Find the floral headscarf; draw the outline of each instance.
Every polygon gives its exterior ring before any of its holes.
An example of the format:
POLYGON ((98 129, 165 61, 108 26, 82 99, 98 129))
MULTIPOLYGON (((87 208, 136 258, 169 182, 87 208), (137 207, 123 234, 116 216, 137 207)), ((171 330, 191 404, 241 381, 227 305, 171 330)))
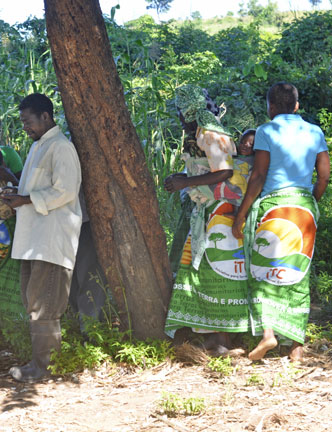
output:
POLYGON ((175 102, 178 109, 182 114, 186 123, 196 121, 198 126, 208 130, 222 133, 231 136, 230 132, 223 128, 216 118, 220 111, 219 107, 212 101, 208 94, 207 90, 192 84, 187 84, 176 89, 175 92, 176 95, 175 102))

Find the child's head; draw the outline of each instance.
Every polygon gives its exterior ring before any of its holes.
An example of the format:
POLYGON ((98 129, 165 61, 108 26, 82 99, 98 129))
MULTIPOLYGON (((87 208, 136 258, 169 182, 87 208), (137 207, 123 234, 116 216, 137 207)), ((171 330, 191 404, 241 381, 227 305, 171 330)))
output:
POLYGON ((254 129, 247 129, 242 135, 240 139, 238 150, 239 155, 250 156, 248 155, 253 155, 254 151, 253 149, 256 130, 254 129))

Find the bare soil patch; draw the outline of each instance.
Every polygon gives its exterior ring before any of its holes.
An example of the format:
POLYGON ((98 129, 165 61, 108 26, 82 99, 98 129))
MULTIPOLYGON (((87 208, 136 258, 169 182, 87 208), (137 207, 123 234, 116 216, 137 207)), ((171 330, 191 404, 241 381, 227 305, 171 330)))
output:
POLYGON ((227 432, 254 431, 301 431, 320 432, 332 430, 332 347, 329 342, 321 342, 313 346, 305 346, 306 359, 303 364, 295 365, 290 363, 287 357, 281 357, 276 353, 259 362, 253 363, 245 356, 233 359, 234 370, 230 376, 222 377, 216 372, 212 372, 206 365, 184 362, 166 362, 152 369, 142 371, 132 370, 120 365, 113 369, 105 365, 97 371, 89 371, 66 378, 56 378, 39 384, 23 384, 15 382, 8 374, 9 367, 18 363, 14 356, 4 348, 0 352, 0 432, 29 431, 51 432, 68 431, 72 432, 97 431, 123 432, 132 431, 181 431, 223 431, 227 432), (160 412, 159 403, 165 393, 176 394, 183 398, 194 397, 204 398, 206 410, 198 415, 169 417, 160 412))

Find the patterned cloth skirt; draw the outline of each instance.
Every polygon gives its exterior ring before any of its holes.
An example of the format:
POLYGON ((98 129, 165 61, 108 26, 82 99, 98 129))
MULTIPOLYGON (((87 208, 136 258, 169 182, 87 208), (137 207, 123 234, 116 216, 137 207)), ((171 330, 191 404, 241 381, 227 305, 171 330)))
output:
POLYGON ((26 313, 21 299, 20 280, 20 261, 12 259, 11 256, 12 242, 15 228, 16 218, 17 217, 13 216, 11 218, 4 220, 0 220, 0 320, 7 318, 11 320, 21 317, 26 317, 26 313))
POLYGON ((233 216, 229 214, 234 210, 231 204, 218 201, 205 209, 205 233, 206 245, 204 254, 197 270, 192 266, 191 243, 191 234, 189 233, 183 249, 182 256, 174 285, 165 326, 165 332, 172 337, 177 329, 184 327, 190 327, 197 332, 247 332, 249 327, 248 303, 247 294, 247 278, 245 266, 243 242, 234 238, 232 232, 233 216))
POLYGON ((297 188, 287 188, 273 192, 255 202, 248 217, 245 229, 245 251, 249 281, 249 305, 252 331, 254 335, 262 334, 264 329, 273 329, 277 334, 303 344, 310 310, 310 291, 309 282, 311 261, 314 251, 315 238, 319 213, 316 202, 309 190, 297 188))

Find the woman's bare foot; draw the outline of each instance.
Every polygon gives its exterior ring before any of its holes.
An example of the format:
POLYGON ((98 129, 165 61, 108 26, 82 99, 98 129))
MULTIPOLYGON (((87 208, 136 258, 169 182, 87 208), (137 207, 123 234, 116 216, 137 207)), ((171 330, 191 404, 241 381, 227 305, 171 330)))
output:
POLYGON ((262 359, 265 356, 266 352, 276 347, 278 343, 275 337, 271 335, 271 337, 262 339, 254 350, 249 353, 249 359, 253 361, 262 359))
POLYGON ((293 344, 290 350, 289 356, 291 361, 297 361, 302 362, 303 360, 303 345, 297 342, 293 342, 293 344))

